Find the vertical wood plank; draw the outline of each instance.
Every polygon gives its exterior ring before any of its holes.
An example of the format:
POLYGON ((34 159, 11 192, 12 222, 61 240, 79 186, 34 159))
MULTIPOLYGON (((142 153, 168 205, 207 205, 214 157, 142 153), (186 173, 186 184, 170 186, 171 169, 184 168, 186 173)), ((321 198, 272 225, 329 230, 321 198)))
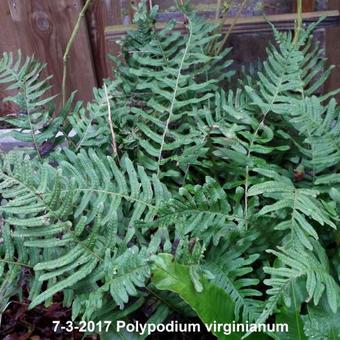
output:
MULTIPOLYGON (((305 12, 311 12, 315 10, 316 6, 316 0, 304 0, 302 3, 302 11, 305 12)), ((297 1, 294 1, 294 12, 298 11, 297 10, 297 1)))
MULTIPOLYGON (((247 4, 242 12, 242 15, 260 15, 264 13, 268 15, 272 14, 285 13, 291 13, 293 9, 293 6, 296 0, 260 0, 248 0, 247 4)), ((199 11, 204 12, 210 12, 215 13, 216 9, 217 1, 215 0, 192 0, 191 3, 193 8, 199 11)), ((177 12, 176 6, 174 0, 153 0, 153 4, 158 5, 161 12, 177 12)), ((226 16, 233 16, 237 14, 241 1, 239 0, 228 0, 229 10, 226 16)), ((316 0, 303 0, 307 3, 316 0)))
POLYGON ((93 53, 94 59, 94 64, 96 72, 98 85, 101 85, 104 78, 111 77, 113 64, 108 58, 108 53, 118 56, 120 52, 120 46, 114 41, 107 41, 105 38, 105 26, 115 25, 130 24, 134 14, 132 8, 137 0, 93 0, 93 3, 89 9, 87 14, 87 18, 93 53))
MULTIPOLYGON (((335 65, 335 69, 333 70, 332 74, 327 83, 326 87, 328 91, 340 88, 340 38, 339 40, 340 32, 340 27, 333 27, 327 29, 326 36, 327 56, 329 63, 335 65)), ((340 0, 329 0, 329 9, 333 9, 340 10, 340 0)), ((340 94, 337 97, 338 102, 340 102, 340 94)))
MULTIPOLYGON (((0 16, 1 30, 0 49, 1 53, 6 50, 11 51, 16 51, 20 45, 19 37, 14 31, 13 22, 11 17, 11 13, 7 1, 0 1, 0 16)), ((1 100, 8 95, 4 91, 4 86, 0 84, 0 115, 5 115, 10 113, 14 111, 13 106, 8 103, 5 103, 1 100)))
MULTIPOLYGON (((2 38, 0 41, 0 52, 9 51, 15 52, 20 48, 25 55, 34 55, 40 61, 47 64, 47 68, 45 74, 51 74, 54 76, 52 81, 54 86, 51 92, 54 94, 59 94, 61 90, 62 76, 62 59, 65 48, 75 24, 80 10, 83 4, 82 0, 60 0, 56 1, 42 0, 2 0, 0 3, 0 22, 2 26, 5 24, 7 34, 2 34, 2 38)), ((92 97, 92 87, 96 85, 96 80, 93 66, 91 50, 86 23, 84 19, 79 32, 72 48, 68 65, 68 79, 67 88, 69 93, 74 90, 78 90, 78 98, 89 101, 92 97)))
POLYGON ((88 11, 87 16, 89 30, 92 46, 94 64, 96 71, 97 81, 100 86, 102 79, 107 78, 110 74, 109 70, 110 66, 107 56, 108 50, 109 52, 117 55, 119 51, 118 46, 107 46, 104 33, 106 26, 113 24, 122 24, 123 20, 122 5, 120 1, 102 0, 95 0, 88 11))

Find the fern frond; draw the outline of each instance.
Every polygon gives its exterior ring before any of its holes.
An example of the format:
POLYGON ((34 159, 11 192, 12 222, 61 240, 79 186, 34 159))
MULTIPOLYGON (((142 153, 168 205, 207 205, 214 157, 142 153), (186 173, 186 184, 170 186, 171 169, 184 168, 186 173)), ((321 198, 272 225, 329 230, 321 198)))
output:
POLYGON ((292 32, 279 32, 274 28, 275 45, 268 47, 266 61, 243 79, 235 80, 232 89, 223 90, 233 71, 229 71, 228 48, 219 56, 211 55, 211 46, 221 38, 216 25, 207 23, 188 8, 189 0, 178 6, 186 18, 184 33, 175 28, 176 22, 168 22, 162 30, 156 29, 157 7, 149 10, 144 0, 139 3, 135 21, 138 30, 128 33, 122 44, 122 60, 113 57, 116 65, 114 80, 105 80, 104 88, 95 89, 93 102, 73 104, 73 94, 59 115, 54 114, 47 80, 40 77, 45 67, 32 59, 5 53, 0 62, 0 82, 8 87, 10 101, 17 106, 20 113, 5 118, 17 127, 12 136, 33 143, 37 157, 30 151, 15 151, 0 155, 0 270, 0 296, 4 301, 0 308, 0 314, 12 294, 22 295, 21 286, 29 288, 30 309, 41 303, 50 304, 56 293, 63 291, 64 306, 71 307, 73 320, 131 320, 137 317, 156 324, 177 317, 200 317, 203 322, 219 321, 231 324, 234 319, 264 324, 273 313, 278 324, 287 320, 292 332, 283 336, 304 338, 314 331, 321 337, 336 334, 337 308, 339 304, 339 233, 336 228, 339 223, 340 191, 339 162, 340 110, 332 96, 336 91, 322 95, 318 94, 332 69, 325 69, 323 53, 312 42, 311 33, 317 24, 304 28, 294 38, 292 32), (320 320, 331 313, 325 331, 320 331, 315 310, 320 311, 320 320), (214 299, 224 312, 219 314, 211 303, 214 299), (260 293, 264 283, 269 287, 265 295, 260 293))
POLYGON ((301 245, 311 250, 312 246, 310 240, 310 236, 317 241, 318 235, 312 223, 308 219, 321 225, 327 225, 336 230, 336 226, 327 212, 317 199, 319 192, 315 190, 307 189, 297 189, 287 178, 285 182, 273 181, 266 182, 254 185, 248 191, 249 196, 261 195, 276 200, 274 204, 266 205, 257 213, 261 216, 272 213, 276 214, 283 210, 290 209, 289 218, 276 225, 273 229, 282 230, 290 230, 290 242, 293 247, 301 245))
MULTIPOLYGON (((40 256, 30 257, 27 263, 33 267, 40 281, 56 281, 53 285, 43 292, 36 291, 31 306, 32 307, 50 298, 57 292, 69 287, 75 289, 78 282, 96 272, 105 264, 105 250, 117 247, 122 250, 117 254, 120 262, 131 252, 126 245, 137 236, 134 222, 141 220, 151 223, 157 212, 157 208, 167 197, 167 190, 155 176, 151 180, 141 166, 135 167, 127 157, 118 166, 113 159, 89 148, 88 152, 83 150, 78 154, 65 150, 64 160, 60 161, 58 171, 46 163, 40 166, 14 151, 4 158, 0 175, 0 189, 4 200, 0 209, 7 225, 14 229, 13 236, 18 239, 23 239, 26 249, 39 249, 40 256), (45 257, 47 247, 55 249, 49 257, 45 257)), ((127 299, 126 292, 135 294, 131 284, 139 286, 141 272, 136 271, 125 291, 116 292, 114 299, 120 304, 127 299)), ((122 276, 120 284, 127 278, 122 276)), ((130 255, 128 263, 132 263, 130 255)), ((12 243, 6 242, 8 247, 12 243)))
MULTIPOLYGON (((138 3, 133 22, 137 25, 137 29, 134 31, 129 31, 124 39, 123 46, 122 48, 125 53, 129 53, 131 51, 135 52, 141 49, 150 42, 153 37, 154 33, 154 26, 158 12, 158 5, 154 6, 149 10, 147 5, 146 0, 142 0, 142 1, 138 3)), ((130 58, 127 54, 126 59, 130 58)))
POLYGON ((187 235, 201 239, 208 244, 212 241, 214 245, 218 244, 222 238, 226 238, 228 234, 236 230, 241 230, 243 225, 243 218, 233 215, 232 210, 228 202, 226 193, 220 185, 211 177, 207 177, 204 185, 189 186, 182 187, 179 191, 179 195, 171 199, 159 208, 157 219, 152 223, 161 226, 169 226, 174 225, 179 238, 181 239, 187 235))
MULTIPOLYGON (((74 133, 69 137, 73 144, 69 146, 76 152, 82 148, 100 147, 104 150, 108 150, 108 146, 111 145, 112 138, 109 126, 108 102, 106 96, 104 88, 95 88, 93 92, 94 100, 85 106, 80 102, 76 105, 67 119, 74 133)), ((124 93, 120 92, 118 85, 119 85, 119 81, 111 81, 106 83, 110 107, 113 111, 112 123, 114 124, 116 120, 122 120, 126 115, 127 108, 124 101, 125 97, 124 93)))
POLYGON ((336 103, 335 99, 332 99, 325 107, 317 96, 311 97, 307 97, 300 101, 293 102, 291 106, 290 122, 299 133, 304 137, 303 144, 299 148, 302 153, 307 157, 305 164, 306 167, 313 171, 313 177, 317 176, 325 170, 330 169, 340 163, 340 110, 336 103))
POLYGON ((252 236, 240 240, 235 244, 227 243, 219 248, 212 249, 207 255, 204 267, 206 269, 214 275, 214 281, 217 285, 225 290, 231 297, 235 304, 235 320, 238 321, 240 317, 245 322, 251 322, 256 320, 262 312, 263 306, 263 302, 256 299, 263 294, 254 287, 258 285, 259 280, 248 275, 253 272, 252 264, 259 258, 259 254, 253 254, 248 257, 244 254, 254 240, 252 236))
POLYGON ((329 272, 329 267, 327 258, 324 250, 317 242, 312 241, 314 246, 315 254, 310 251, 280 248, 279 251, 269 250, 268 252, 274 254, 278 258, 280 265, 273 267, 264 267, 265 273, 270 274, 270 279, 263 280, 265 284, 272 287, 266 291, 269 296, 267 300, 266 305, 263 311, 256 321, 257 325, 265 322, 271 314, 273 314, 281 298, 285 298, 285 302, 289 304, 291 297, 290 289, 292 284, 299 279, 303 279, 308 295, 307 302, 313 300, 314 305, 318 305, 320 300, 323 295, 327 296, 328 305, 335 314, 338 308, 339 286, 329 272))
POLYGON ((109 291, 113 299, 122 310, 124 305, 128 302, 130 296, 136 296, 137 292, 136 287, 140 288, 145 286, 145 281, 150 275, 150 267, 148 262, 150 255, 145 248, 140 250, 136 247, 132 247, 116 258, 112 259, 109 253, 107 252, 104 265, 106 278, 105 283, 100 289, 101 292, 109 291))
POLYGON ((55 137, 64 118, 63 114, 58 119, 53 119, 53 107, 49 107, 55 96, 47 95, 51 87, 48 83, 51 77, 41 79, 41 74, 46 66, 39 63, 32 57, 23 58, 21 52, 18 51, 16 59, 12 53, 4 53, 0 61, 0 84, 6 85, 9 92, 9 96, 3 100, 13 103, 17 111, 3 119, 19 129, 18 131, 13 131, 12 135, 19 140, 32 143, 38 155, 41 155, 40 148, 41 144, 47 140, 55 137))
MULTIPOLYGON (((209 56, 205 50, 210 42, 215 38, 214 32, 215 26, 204 23, 202 19, 191 13, 188 17, 188 35, 183 38, 176 32, 172 32, 172 22, 163 30, 155 35, 152 40, 136 53, 131 56, 128 61, 130 78, 136 79, 135 94, 137 101, 141 100, 144 105, 132 107, 131 111, 137 122, 137 129, 136 141, 139 146, 138 156, 142 164, 151 170, 158 172, 167 163, 172 161, 180 156, 184 149, 195 145, 194 141, 198 141, 203 137, 187 123, 187 115, 191 113, 193 106, 201 107, 207 103, 217 85, 217 80, 206 79, 206 73, 213 64, 222 58, 209 56), (194 76, 190 76, 189 72, 194 72, 194 76)), ((167 174, 172 177, 176 172, 172 171, 167 174)), ((161 176, 167 176, 166 170, 161 176)), ((184 172, 185 167, 181 167, 184 172)))
POLYGON ((340 337, 340 328, 339 324, 340 318, 340 314, 339 310, 334 315, 327 304, 323 299, 318 307, 312 306, 308 306, 308 314, 305 316, 303 316, 304 326, 304 331, 307 336, 318 340, 325 339, 336 339, 340 337))

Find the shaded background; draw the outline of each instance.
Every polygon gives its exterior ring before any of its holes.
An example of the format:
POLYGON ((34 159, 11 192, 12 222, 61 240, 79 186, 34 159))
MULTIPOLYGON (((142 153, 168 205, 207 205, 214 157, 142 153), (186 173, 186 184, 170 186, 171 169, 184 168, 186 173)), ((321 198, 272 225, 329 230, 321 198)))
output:
MULTIPOLYGON (((84 1, 80 0, 0 0, 0 25, 1 29, 0 52, 9 51, 15 52, 20 48, 25 55, 34 55, 42 62, 47 64, 46 74, 54 74, 52 94, 59 94, 61 90, 62 68, 62 58, 64 50, 84 1)), ((92 88, 101 84, 102 79, 110 76, 112 66, 107 59, 107 53, 118 54, 119 50, 116 41, 105 36, 105 28, 109 26, 126 25, 131 23, 133 18, 135 1, 131 0, 93 0, 86 17, 83 21, 79 32, 72 49, 69 61, 67 91, 78 90, 78 99, 90 100, 92 96, 92 88)), ((233 57, 237 64, 252 62, 264 56, 265 48, 271 38, 271 34, 265 33, 232 35, 227 44, 233 47, 233 57)), ((320 39, 330 63, 337 66, 327 84, 327 90, 340 87, 340 27, 327 28, 325 33, 321 32, 320 39)), ((292 13, 295 11, 295 0, 249 0, 242 15, 252 16, 252 15, 292 13)), ((304 11, 313 11, 331 9, 340 9, 340 0, 304 0, 304 11)), ((177 16, 174 4, 176 0, 148 0, 160 6, 160 20, 165 21, 177 16)), ((217 0, 192 0, 194 6, 203 14, 214 14, 217 0)), ((0 114, 8 114, 14 110, 1 101, 4 95, 0 88, 0 114)), ((231 5, 228 15, 232 16, 236 14, 239 0, 228 0, 231 5)))

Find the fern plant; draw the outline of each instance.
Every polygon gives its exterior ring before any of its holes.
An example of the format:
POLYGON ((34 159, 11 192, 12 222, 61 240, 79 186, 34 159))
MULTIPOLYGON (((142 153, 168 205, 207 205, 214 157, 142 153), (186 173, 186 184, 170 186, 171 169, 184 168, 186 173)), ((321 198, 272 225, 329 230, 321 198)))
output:
MULTIPOLYGON (((339 335, 339 245, 340 177, 339 172, 340 110, 334 97, 337 91, 327 93, 319 92, 331 71, 318 47, 312 44, 312 33, 318 23, 292 33, 273 31, 276 42, 267 48, 267 58, 255 73, 236 80, 230 67, 227 50, 216 56, 210 47, 223 41, 215 25, 205 21, 190 9, 187 2, 179 7, 187 19, 184 33, 176 30, 176 23, 170 22, 161 30, 156 29, 157 6, 150 11, 142 0, 136 15, 137 30, 128 34, 122 45, 123 60, 115 59, 114 80, 106 79, 103 87, 94 90, 94 100, 86 104, 69 99, 58 115, 52 115, 54 98, 49 95, 49 78, 42 78, 43 66, 32 58, 23 59, 21 54, 4 54, 0 62, 0 82, 9 88, 7 100, 17 105, 19 113, 5 118, 15 127, 12 133, 17 139, 32 143, 32 148, 1 154, 0 173, 1 212, 0 279, 1 312, 14 296, 22 297, 21 274, 23 268, 29 272, 25 283, 29 291, 30 309, 42 303, 51 304, 56 293, 63 292, 64 306, 71 307, 73 320, 138 320, 151 323, 164 323, 174 319, 186 321, 199 317, 202 322, 287 323, 290 332, 253 334, 244 331, 233 334, 232 338, 295 339, 337 339, 339 335), (239 84, 231 89, 229 83, 239 84)), ((218 338, 226 338, 222 331, 212 331, 218 338)))

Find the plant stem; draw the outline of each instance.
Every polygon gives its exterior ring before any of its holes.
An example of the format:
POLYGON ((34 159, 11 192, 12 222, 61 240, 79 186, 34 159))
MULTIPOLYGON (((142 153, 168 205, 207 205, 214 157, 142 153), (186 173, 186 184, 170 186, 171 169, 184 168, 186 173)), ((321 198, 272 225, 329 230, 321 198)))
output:
POLYGON ((189 48, 190 48, 193 36, 192 23, 189 18, 189 25, 190 27, 188 40, 181 60, 177 74, 175 86, 174 91, 172 97, 168 118, 165 124, 165 126, 161 141, 158 160, 157 165, 157 176, 161 175, 160 174, 160 170, 162 157, 162 153, 165 145, 165 139, 167 135, 172 117, 174 113, 175 104, 177 99, 177 95, 184 65, 186 59, 189 52, 189 48))
POLYGON ((222 1, 223 0, 217 0, 217 4, 216 9, 215 19, 218 20, 220 16, 222 1))
POLYGON ((295 34, 293 42, 295 44, 298 42, 300 33, 302 29, 302 0, 297 0, 297 18, 295 30, 295 34))
POLYGON ((0 259, 0 262, 3 263, 14 265, 25 267, 29 268, 33 268, 32 266, 19 262, 12 261, 4 259, 0 259))
POLYGON ((76 23, 66 47, 63 58, 63 69, 62 90, 62 104, 64 105, 66 101, 66 92, 67 72, 67 64, 69 55, 73 44, 78 32, 79 32, 81 22, 92 0, 87 0, 79 15, 76 23))
MULTIPOLYGON (((229 37, 233 29, 240 17, 244 8, 247 3, 248 0, 243 0, 243 1, 240 6, 238 11, 224 38, 220 44, 219 48, 216 50, 215 55, 219 55, 229 37)), ((223 20, 222 25, 223 26, 225 21, 226 20, 223 20)))
POLYGON ((106 84, 104 82, 104 87, 105 93, 108 109, 108 121, 111 133, 112 139, 112 146, 113 154, 116 155, 117 153, 117 149, 115 133, 113 128, 112 119, 111 109, 110 102, 109 98, 106 84))

